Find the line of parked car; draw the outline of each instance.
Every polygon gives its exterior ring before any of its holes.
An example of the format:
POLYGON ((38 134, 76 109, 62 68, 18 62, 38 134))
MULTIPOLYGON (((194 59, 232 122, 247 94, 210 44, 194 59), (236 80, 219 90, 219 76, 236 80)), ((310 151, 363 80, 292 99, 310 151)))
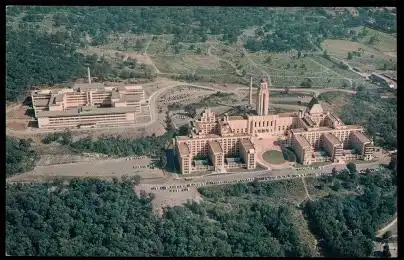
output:
POLYGON ((210 185, 231 184, 246 182, 260 181, 264 181, 277 180, 294 178, 310 176, 317 176, 330 175, 330 173, 306 173, 302 174, 293 174, 277 176, 269 176, 253 177, 241 179, 223 180, 214 180, 203 182, 189 183, 185 185, 156 186, 152 187, 151 186, 151 190, 156 190, 173 192, 188 191, 190 187, 198 187, 210 185))

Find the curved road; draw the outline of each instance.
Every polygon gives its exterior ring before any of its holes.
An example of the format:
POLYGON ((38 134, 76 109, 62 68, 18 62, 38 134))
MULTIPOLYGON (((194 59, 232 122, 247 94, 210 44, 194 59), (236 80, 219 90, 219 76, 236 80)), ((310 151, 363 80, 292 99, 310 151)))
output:
MULTIPOLYGON (((149 122, 137 124, 136 126, 123 126, 119 128, 126 128, 130 129, 137 128, 141 128, 149 126, 156 122, 158 113, 156 106, 158 97, 165 92, 176 87, 183 86, 188 86, 208 90, 215 91, 219 90, 216 88, 192 83, 173 81, 172 84, 153 93, 148 99, 150 107, 150 115, 151 119, 149 122)), ((344 92, 346 93, 355 94, 356 91, 344 89, 332 88, 315 89, 311 88, 296 88, 295 86, 291 86, 288 91, 295 92, 312 92, 317 96, 322 93, 334 91, 344 92)), ((51 133, 56 131, 52 129, 43 130, 39 131, 30 131, 26 130, 22 131, 18 131, 6 128, 6 134, 13 136, 20 136, 36 134, 51 133)), ((284 88, 269 88, 270 91, 284 91, 284 88)), ((221 92, 230 93, 234 93, 234 90, 220 90, 221 92)), ((241 88, 237 91, 249 90, 248 86, 244 88, 241 88)), ((83 131, 83 129, 71 129, 71 131, 83 131)), ((105 128, 96 128, 99 129, 112 129, 105 126, 105 128)), ((18 107, 14 107, 9 109, 11 110, 17 108, 18 107)), ((63 129, 59 130, 63 132, 63 129)))
POLYGON ((388 224, 384 227, 377 231, 377 235, 380 236, 381 236, 387 231, 394 225, 397 223, 397 216, 395 216, 395 218, 388 224))

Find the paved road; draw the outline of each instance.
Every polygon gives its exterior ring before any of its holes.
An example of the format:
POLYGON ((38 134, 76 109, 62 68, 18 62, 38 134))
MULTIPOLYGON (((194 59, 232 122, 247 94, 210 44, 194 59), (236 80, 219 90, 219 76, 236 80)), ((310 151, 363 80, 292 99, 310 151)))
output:
POLYGON ((384 227, 379 230, 378 229, 377 236, 382 236, 386 231, 391 230, 393 234, 397 234, 397 216, 395 216, 395 218, 389 223, 384 227))
MULTIPOLYGON (((317 177, 323 175, 330 175, 334 167, 338 170, 345 169, 345 164, 333 164, 320 167, 322 168, 307 167, 288 169, 273 169, 254 171, 219 174, 211 174, 199 176, 187 176, 175 177, 169 176, 158 178, 145 178, 141 180, 142 186, 156 189, 158 190, 163 189, 160 187, 166 187, 165 189, 177 189, 181 189, 193 186, 197 187, 204 186, 210 186, 236 183, 241 182, 266 181, 273 181, 285 179, 289 179, 307 177, 317 177)), ((36 183, 45 182, 45 180, 37 179, 33 179, 33 175, 28 175, 17 178, 16 176, 6 179, 7 183, 36 183)), ((376 163, 364 163, 357 169, 364 168, 372 168, 380 166, 376 163)), ((63 177, 92 177, 85 174, 71 174, 65 173, 63 177)), ((116 174, 103 172, 102 176, 91 176, 97 178, 102 177, 107 178, 116 177, 116 174)), ((55 175, 47 177, 57 177, 55 175)))

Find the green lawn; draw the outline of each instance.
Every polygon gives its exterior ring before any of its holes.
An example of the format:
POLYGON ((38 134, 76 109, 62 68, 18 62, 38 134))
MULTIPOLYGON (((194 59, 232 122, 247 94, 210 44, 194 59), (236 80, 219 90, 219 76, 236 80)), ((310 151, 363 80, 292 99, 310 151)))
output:
POLYGON ((274 150, 272 150, 265 152, 263 155, 263 159, 269 163, 274 164, 282 164, 286 162, 285 160, 282 152, 274 150))
MULTIPOLYGON (((396 52, 397 50, 397 38, 389 34, 370 28, 367 27, 368 33, 365 37, 359 40, 360 42, 371 46, 379 50, 379 51, 392 52, 396 52), (375 44, 371 45, 368 43, 369 41, 372 36, 376 36, 380 39, 375 44)), ((358 33, 364 27, 358 27, 357 29, 358 33)))

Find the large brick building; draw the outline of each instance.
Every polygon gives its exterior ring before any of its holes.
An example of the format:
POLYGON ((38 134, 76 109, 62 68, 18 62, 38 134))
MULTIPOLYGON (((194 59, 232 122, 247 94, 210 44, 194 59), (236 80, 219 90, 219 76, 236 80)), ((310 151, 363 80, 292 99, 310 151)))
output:
POLYGON ((269 114, 269 97, 268 82, 271 86, 270 79, 268 81, 262 80, 257 96, 256 113, 252 115, 240 116, 226 116, 219 118, 208 108, 202 113, 201 117, 193 122, 191 134, 187 136, 179 136, 175 138, 176 147, 181 173, 188 174, 194 171, 209 170, 219 171, 237 167, 242 167, 253 170, 256 166, 256 154, 254 145, 251 140, 252 137, 276 137, 286 141, 286 145, 291 147, 295 152, 300 163, 305 164, 328 161, 336 162, 356 159, 371 160, 373 153, 373 143, 365 136, 363 128, 358 125, 345 125, 335 114, 324 112, 322 107, 314 97, 306 109, 291 113, 269 114))

